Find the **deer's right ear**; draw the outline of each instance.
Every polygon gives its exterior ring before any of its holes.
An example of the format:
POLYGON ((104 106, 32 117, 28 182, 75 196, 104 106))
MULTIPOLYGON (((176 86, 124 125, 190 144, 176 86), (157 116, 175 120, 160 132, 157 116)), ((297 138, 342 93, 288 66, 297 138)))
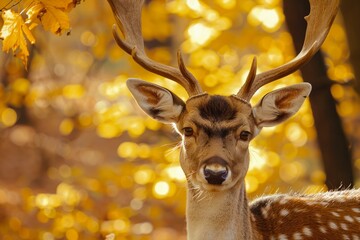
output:
POLYGON ((140 107, 150 116, 155 119, 165 123, 174 123, 178 121, 179 117, 185 106, 185 103, 177 96, 169 90, 160 86, 142 80, 136 79, 129 79, 127 82, 127 86, 137 102, 140 107))

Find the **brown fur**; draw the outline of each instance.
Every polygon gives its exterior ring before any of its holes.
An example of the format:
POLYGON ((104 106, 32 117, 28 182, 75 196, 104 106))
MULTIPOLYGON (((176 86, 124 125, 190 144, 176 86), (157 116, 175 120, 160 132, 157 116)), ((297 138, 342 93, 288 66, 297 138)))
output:
POLYGON ((264 240, 277 239, 304 239, 318 239, 329 240, 333 239, 352 240, 360 239, 360 190, 346 190, 348 191, 330 192, 308 195, 277 195, 261 198, 253 202, 250 206, 250 210, 253 217, 253 225, 258 232, 262 235, 264 240))
POLYGON ((235 119, 237 112, 235 108, 231 106, 226 97, 216 95, 214 96, 210 96, 210 97, 207 102, 199 107, 199 112, 201 117, 204 119, 211 121, 222 121, 231 120, 235 119))

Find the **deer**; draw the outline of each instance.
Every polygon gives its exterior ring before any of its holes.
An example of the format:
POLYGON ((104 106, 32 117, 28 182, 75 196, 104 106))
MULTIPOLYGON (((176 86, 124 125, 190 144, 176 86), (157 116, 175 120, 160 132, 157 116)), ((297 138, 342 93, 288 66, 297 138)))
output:
POLYGON ((299 83, 268 92, 257 104, 252 105, 250 101, 255 92, 264 85, 291 74, 307 63, 320 48, 330 29, 339 7, 339 0, 310 0, 310 12, 306 18, 307 26, 305 38, 301 52, 293 59, 284 65, 261 73, 257 73, 257 61, 254 57, 246 81, 237 93, 229 96, 213 95, 203 91, 199 82, 185 66, 181 51, 177 52, 178 68, 153 61, 146 54, 141 29, 141 10, 145 0, 108 0, 116 20, 112 30, 116 43, 127 53, 132 56, 133 60, 146 70, 174 81, 182 86, 190 97, 185 101, 171 91, 161 86, 139 79, 127 79, 127 86, 141 109, 149 116, 163 123, 172 124, 181 138, 180 165, 187 179, 187 206, 186 211, 187 239, 192 240, 236 240, 265 240, 345 239, 360 240, 360 189, 351 189, 306 195, 302 194, 278 194, 258 198, 250 203, 247 198, 244 180, 249 167, 250 158, 249 151, 249 143, 258 135, 262 128, 271 127, 284 122, 296 113, 310 93, 312 86, 308 83, 299 83), (122 34, 122 38, 118 32, 118 27, 122 34))

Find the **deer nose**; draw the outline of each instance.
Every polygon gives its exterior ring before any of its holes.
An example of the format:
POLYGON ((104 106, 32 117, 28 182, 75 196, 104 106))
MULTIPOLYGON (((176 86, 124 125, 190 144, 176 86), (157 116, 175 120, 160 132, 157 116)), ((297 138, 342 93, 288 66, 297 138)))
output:
POLYGON ((205 165, 204 166, 203 171, 205 178, 209 184, 217 185, 221 185, 226 179, 228 175, 228 170, 226 161, 219 157, 212 157, 205 161, 205 165))

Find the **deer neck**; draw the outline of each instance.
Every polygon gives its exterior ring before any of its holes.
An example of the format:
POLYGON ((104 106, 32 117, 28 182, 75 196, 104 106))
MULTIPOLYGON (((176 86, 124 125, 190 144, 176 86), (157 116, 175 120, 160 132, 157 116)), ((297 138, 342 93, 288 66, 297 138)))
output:
POLYGON ((242 183, 229 190, 220 192, 206 192, 200 193, 191 186, 188 187, 187 206, 187 222, 188 240, 200 240, 204 239, 209 240, 222 239, 233 240, 238 239, 247 240, 258 239, 253 231, 248 202, 245 191, 244 183, 242 183))

